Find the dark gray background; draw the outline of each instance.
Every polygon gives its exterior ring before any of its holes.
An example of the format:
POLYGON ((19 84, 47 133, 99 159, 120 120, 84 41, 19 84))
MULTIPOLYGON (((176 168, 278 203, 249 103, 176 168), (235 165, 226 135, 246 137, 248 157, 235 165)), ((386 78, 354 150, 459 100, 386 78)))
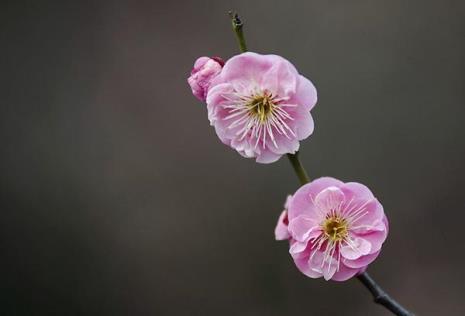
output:
POLYGON ((367 184, 383 203, 391 224, 390 236, 380 257, 370 267, 371 274, 394 296, 419 315, 465 315, 464 233, 465 229, 465 103, 465 2, 460 0, 424 1, 387 0, 383 1, 161 1, 67 2, 60 1, 2 2, 0 13, 1 155, 0 307, 2 315, 291 315, 390 315, 383 309, 371 303, 370 295, 356 280, 340 283, 309 279, 298 272, 287 253, 287 244, 273 241, 273 228, 286 196, 299 186, 286 158, 270 165, 258 165, 221 144, 207 120, 205 107, 191 95, 186 79, 196 57, 204 55, 231 56, 238 51, 226 12, 234 8, 242 14, 250 50, 281 55, 293 62, 301 73, 313 80, 320 94, 314 113, 316 132, 302 144, 302 159, 313 178, 326 175, 367 184))

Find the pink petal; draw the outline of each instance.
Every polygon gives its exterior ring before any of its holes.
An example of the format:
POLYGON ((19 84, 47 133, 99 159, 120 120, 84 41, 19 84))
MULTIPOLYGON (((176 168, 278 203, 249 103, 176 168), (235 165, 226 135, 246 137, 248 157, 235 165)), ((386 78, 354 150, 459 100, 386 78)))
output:
POLYGON ((267 72, 263 74, 260 83, 260 87, 264 90, 270 91, 274 94, 272 95, 285 96, 295 93, 297 87, 298 73, 294 66, 290 62, 279 56, 275 55, 265 55, 268 59, 272 60, 272 66, 267 72))
POLYGON ((276 143, 277 143, 277 147, 271 142, 267 143, 267 146, 268 150, 280 155, 280 156, 287 153, 294 153, 299 150, 299 146, 300 146, 298 139, 294 138, 289 139, 284 135, 283 135, 278 134, 274 135, 276 143))
POLYGON ((359 258, 362 256, 369 254, 371 250, 371 243, 366 240, 363 238, 352 238, 351 243, 350 245, 346 243, 342 246, 341 245, 340 250, 342 257, 343 257, 350 260, 354 260, 359 258))
POLYGON ((288 211, 284 210, 279 217, 277 225, 275 229, 275 239, 278 240, 286 240, 290 238, 290 234, 288 230, 288 226, 286 225, 287 217, 287 212, 288 211))
POLYGON ((338 187, 334 186, 330 186, 325 189, 318 194, 314 199, 315 203, 317 207, 324 211, 337 210, 341 207, 343 202, 345 198, 344 194, 338 187))
POLYGON ((308 255, 307 257, 294 259, 294 263, 295 263, 297 267, 302 273, 311 278, 318 278, 322 277, 322 273, 320 272, 314 271, 311 267, 308 261, 309 260, 308 255))
POLYGON ((295 94, 289 101, 289 103, 296 104, 300 105, 304 107, 306 111, 310 111, 315 105, 317 101, 317 92, 314 86, 311 81, 304 77, 300 75, 297 85, 297 89, 295 94))
POLYGON ((337 261, 332 257, 325 258, 325 256, 324 252, 320 251, 316 251, 316 252, 311 254, 309 262, 310 266, 310 267, 314 272, 319 273, 323 276, 325 280, 328 280, 332 278, 332 277, 335 273, 337 269, 337 261))
POLYGON ((258 156, 257 154, 256 162, 261 163, 267 164, 275 162, 280 159, 282 155, 276 154, 270 151, 262 151, 258 156))
POLYGON ((348 199, 355 197, 362 200, 370 200, 375 198, 369 188, 364 185, 360 183, 354 182, 348 182, 341 186, 341 190, 344 192, 348 199))
POLYGON ((321 229, 320 231, 319 223, 313 219, 305 216, 299 216, 289 222, 288 229, 294 239, 300 242, 304 242, 321 234, 321 229))
POLYGON ((194 66, 194 68, 192 72, 190 73, 194 72, 195 69, 199 69, 200 68, 206 64, 210 58, 208 57, 202 56, 204 57, 200 57, 195 61, 194 66))
POLYGON ((371 254, 366 255, 354 260, 343 259, 343 261, 342 261, 344 265, 350 268, 363 268, 367 266, 376 259, 380 252, 380 250, 377 251, 371 254))
POLYGON ((314 122, 310 112, 305 112, 301 114, 299 119, 300 123, 295 127, 295 132, 299 140, 301 140, 305 139, 311 135, 313 133, 314 129, 314 122))
POLYGON ((360 272, 361 272, 361 270, 348 267, 342 264, 341 264, 338 271, 333 275, 332 280, 337 281, 345 281, 351 278, 360 272))
POLYGON ((376 220, 372 222, 374 223, 369 224, 365 223, 365 224, 356 223, 350 228, 351 232, 352 232, 357 235, 360 236, 371 233, 377 231, 383 231, 387 229, 385 223, 382 218, 381 220, 376 220))
POLYGON ((346 202, 343 207, 346 216, 349 216, 351 224, 351 226, 355 227, 366 226, 375 226, 383 220, 384 215, 384 211, 382 205, 376 199, 366 200, 352 200, 348 201, 346 198, 346 202))
POLYGON ((334 178, 327 177, 323 177, 315 180, 305 185, 298 189, 294 195, 289 207, 288 212, 289 221, 296 217, 300 215, 305 215, 309 217, 315 218, 319 218, 318 212, 313 204, 312 197, 315 198, 321 191, 330 186, 340 186, 344 183, 334 178))
POLYGON ((293 258, 302 257, 303 252, 306 250, 307 246, 307 242, 300 242, 296 241, 292 243, 290 247, 289 252, 293 258))
POLYGON ((211 87, 208 92, 206 99, 208 112, 208 117, 211 124, 215 123, 220 118, 219 113, 220 109, 224 111, 223 107, 223 103, 227 101, 223 95, 227 95, 233 91, 232 85, 228 83, 222 83, 211 87))
POLYGON ((365 240, 371 245, 371 249, 370 252, 372 253, 380 250, 383 244, 387 237, 387 232, 386 230, 384 231, 376 231, 369 234, 366 234, 362 236, 360 236, 360 238, 365 240))
POLYGON ((224 66, 221 76, 223 81, 227 81, 242 80, 246 79, 248 80, 252 80, 256 82, 260 82, 262 78, 262 74, 268 71, 273 65, 275 61, 275 57, 268 57, 271 55, 262 55, 255 53, 251 52, 247 52, 242 54, 234 56, 227 61, 224 66))
POLYGON ((288 209, 293 198, 293 196, 289 194, 286 199, 286 201, 284 205, 285 210, 289 210, 288 209))

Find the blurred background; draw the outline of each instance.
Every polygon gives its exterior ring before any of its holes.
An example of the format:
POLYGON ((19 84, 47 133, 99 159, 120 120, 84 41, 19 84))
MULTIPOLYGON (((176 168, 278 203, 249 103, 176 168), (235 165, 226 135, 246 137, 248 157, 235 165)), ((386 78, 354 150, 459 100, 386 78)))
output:
POLYGON ((268 166, 254 163, 221 144, 207 120, 206 107, 192 96, 186 80, 195 59, 203 55, 227 58, 239 52, 226 11, 236 9, 245 23, 245 31, 250 51, 281 54, 295 64, 298 70, 314 82, 319 92, 319 102, 312 112, 316 123, 315 133, 301 145, 301 157, 312 178, 329 175, 348 181, 367 183, 384 205, 391 224, 390 235, 381 255, 368 270, 392 296, 420 315, 465 315, 465 269, 464 227, 465 217, 465 1, 432 1, 370 0, 360 1, 73 1, 2 2, 0 12, 1 154, 0 289, 0 315, 290 315, 391 315, 371 301, 371 297, 357 280, 339 283, 306 278, 294 267, 285 242, 274 242, 273 229, 287 194, 297 190, 299 184, 286 158, 268 166))

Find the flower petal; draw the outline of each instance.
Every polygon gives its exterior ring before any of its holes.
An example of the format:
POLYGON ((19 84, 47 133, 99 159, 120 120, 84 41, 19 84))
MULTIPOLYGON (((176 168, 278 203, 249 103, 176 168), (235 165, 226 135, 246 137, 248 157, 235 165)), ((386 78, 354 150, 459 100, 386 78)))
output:
POLYGON ((286 240, 290 238, 290 234, 288 230, 288 225, 286 224, 287 218, 287 212, 285 209, 281 214, 278 220, 277 225, 275 229, 275 239, 278 240, 286 240))
POLYGON ((311 267, 308 260, 310 259, 307 257, 303 257, 305 258, 300 258, 294 259, 294 263, 295 263, 297 267, 302 273, 311 278, 318 278, 322 277, 322 273, 320 272, 314 271, 311 267))
POLYGON ((268 59, 272 62, 272 66, 267 72, 263 74, 260 83, 260 87, 264 90, 270 91, 275 95, 279 96, 280 98, 295 94, 297 86, 298 73, 294 66, 290 62, 279 56, 275 55, 264 55, 264 57, 268 59))
POLYGON ((289 251, 289 252, 293 258, 303 257, 303 252, 306 250, 307 246, 307 242, 303 242, 293 241, 291 244, 289 251))
POLYGON ((300 242, 304 242, 321 234, 321 230, 318 223, 312 218, 304 216, 299 216, 289 222, 288 230, 294 239, 300 242))
POLYGON ((290 103, 297 104, 303 107, 306 111, 310 111, 315 105, 317 101, 317 92, 315 87, 310 80, 299 74, 299 79, 297 83, 297 87, 296 92, 289 101, 290 103))
POLYGON ((318 211, 313 203, 313 200, 321 191, 330 186, 340 186, 344 183, 334 178, 327 177, 323 177, 315 180, 299 188, 293 196, 293 199, 289 206, 288 213, 289 220, 295 218, 300 215, 305 215, 311 217, 319 218, 318 211))
POLYGON ((346 216, 348 216, 349 221, 353 227, 359 228, 362 227, 378 227, 379 224, 383 222, 383 218, 385 217, 383 208, 377 199, 372 199, 370 200, 352 200, 346 203, 343 207, 346 216))
POLYGON ((350 268, 362 268, 367 266, 376 259, 380 252, 380 250, 376 251, 376 252, 366 255, 354 260, 343 259, 342 261, 344 265, 350 268))
POLYGON ((269 55, 263 55, 252 52, 247 52, 235 56, 226 61, 221 74, 221 79, 224 81, 230 81, 241 80, 254 81, 258 84, 262 78, 263 73, 265 73, 270 69, 271 69, 275 60, 272 56, 270 59, 269 55))
POLYGON ((370 200, 375 198, 373 194, 368 187, 360 183, 354 182, 348 182, 341 186, 341 190, 345 193, 348 198, 356 197, 357 199, 366 200, 370 200))
POLYGON ((267 142, 267 149, 272 152, 280 155, 280 156, 287 153, 291 153, 293 154, 297 151, 299 150, 300 145, 298 139, 294 138, 288 138, 284 135, 282 135, 278 133, 277 132, 274 136, 277 146, 277 147, 271 142, 267 142))
POLYGON ((357 274, 361 272, 361 270, 359 269, 348 267, 343 264, 341 264, 338 271, 333 275, 332 280, 337 281, 345 281, 351 278, 357 274))
POLYGON ((256 162, 261 163, 267 164, 275 162, 280 159, 282 155, 276 154, 270 151, 266 150, 262 151, 261 152, 261 153, 257 155, 256 160, 256 162))
POLYGON ((383 230, 385 231, 376 231, 369 234, 366 234, 362 236, 360 236, 360 238, 367 241, 371 246, 370 252, 372 253, 380 250, 383 244, 387 237, 387 230, 383 230))
POLYGON ((352 238, 347 244, 347 242, 343 244, 340 248, 340 252, 342 257, 350 260, 354 260, 359 258, 362 256, 369 254, 371 250, 371 243, 366 240, 363 238, 352 238))
POLYGON ((314 122, 312 116, 309 112, 305 112, 301 114, 300 115, 299 122, 298 126, 296 123, 295 132, 299 140, 301 140, 305 139, 311 135, 313 133, 314 129, 314 122))
POLYGON ((312 270, 317 273, 321 273, 325 280, 330 280, 335 273, 337 269, 337 261, 332 257, 325 257, 324 252, 320 251, 316 251, 310 256, 309 263, 312 270))
POLYGON ((332 210, 340 210, 341 207, 345 199, 344 193, 336 186, 330 186, 319 193, 314 199, 315 205, 321 210, 326 213, 332 210))

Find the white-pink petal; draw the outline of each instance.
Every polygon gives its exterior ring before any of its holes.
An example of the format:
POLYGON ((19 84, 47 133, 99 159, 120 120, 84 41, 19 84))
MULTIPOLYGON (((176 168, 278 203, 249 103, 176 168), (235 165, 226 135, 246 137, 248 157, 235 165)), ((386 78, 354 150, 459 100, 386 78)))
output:
POLYGON ((341 255, 345 258, 350 260, 354 260, 359 258, 362 256, 369 254, 371 250, 371 243, 366 240, 362 238, 348 238, 347 242, 343 243, 343 244, 340 248, 341 255))
POLYGON ((321 234, 321 228, 319 227, 319 223, 312 218, 305 216, 300 216, 295 218, 289 222, 289 226, 288 229, 292 237, 296 240, 300 242, 305 242, 311 238, 314 238, 321 234))

